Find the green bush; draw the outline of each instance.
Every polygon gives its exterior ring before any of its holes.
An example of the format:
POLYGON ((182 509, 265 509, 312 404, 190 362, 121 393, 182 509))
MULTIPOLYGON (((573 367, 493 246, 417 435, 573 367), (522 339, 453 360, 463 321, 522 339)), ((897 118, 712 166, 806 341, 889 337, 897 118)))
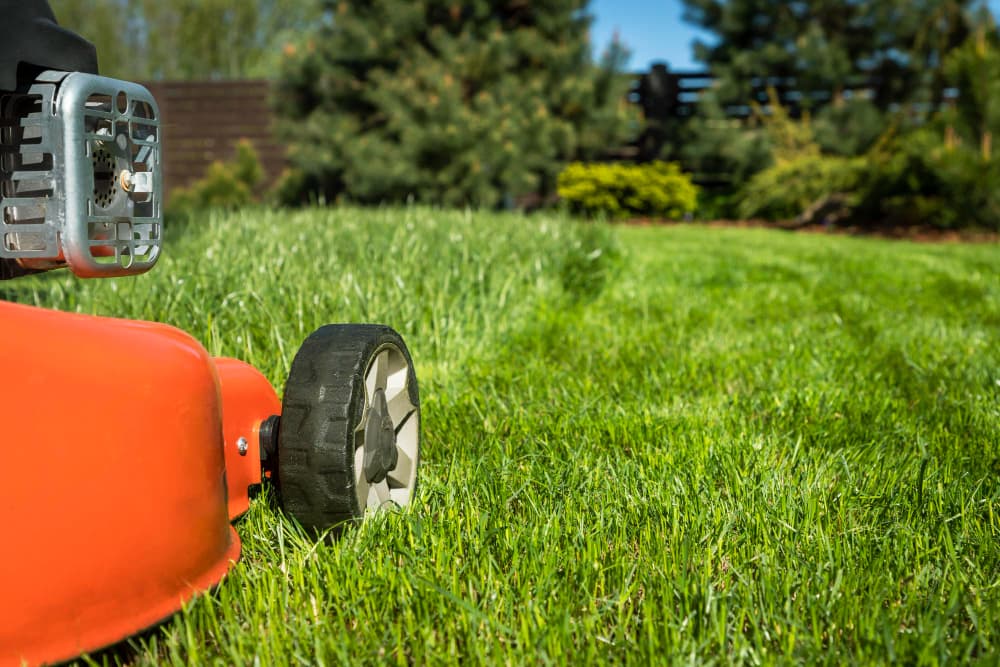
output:
POLYGON ((943 228, 973 227, 1000 230, 1000 159, 993 158, 994 137, 1000 135, 1000 105, 995 104, 1000 87, 1000 55, 996 34, 979 31, 946 58, 944 70, 950 84, 963 91, 954 108, 936 114, 926 125, 900 132, 898 126, 906 120, 900 117, 874 141, 887 119, 871 103, 857 100, 823 110, 814 123, 791 121, 772 97, 772 117, 760 120, 771 139, 773 166, 753 176, 738 193, 738 211, 741 216, 782 220, 797 217, 817 203, 837 205, 852 224, 867 226, 925 226, 943 228), (865 151, 864 157, 843 157, 865 151))
POLYGON ((983 157, 979 151, 970 147, 962 147, 952 150, 943 150, 938 154, 937 164, 944 189, 948 193, 951 204, 961 217, 956 227, 969 226, 985 228, 1000 231, 1000 159, 983 157))
POLYGON ((697 203, 698 189, 676 163, 654 162, 644 164, 570 163, 558 177, 558 194, 574 211, 593 216, 604 216, 614 219, 643 216, 673 219, 679 219, 694 211, 697 203))
POLYGON ((257 187, 263 176, 263 171, 256 151, 249 140, 238 141, 235 158, 228 162, 215 161, 210 165, 204 177, 185 188, 178 188, 172 193, 168 209, 172 213, 185 213, 192 210, 212 208, 233 209, 245 206, 258 200, 257 187))
POLYGON ((882 138, 869 154, 863 180, 864 186, 859 189, 856 215, 864 224, 910 226, 929 224, 939 227, 953 227, 961 222, 957 212, 949 204, 949 196, 932 154, 942 147, 942 142, 925 129, 899 135, 892 131, 882 138))
POLYGON ((808 116, 801 120, 794 120, 781 104, 774 89, 769 89, 771 115, 765 115, 757 104, 752 104, 755 115, 770 139, 772 165, 749 179, 736 195, 737 211, 741 218, 762 218, 772 220, 789 220, 800 215, 815 203, 829 195, 855 193, 865 162, 861 159, 824 155, 816 136, 816 129, 808 116))
POLYGON ((738 194, 738 212, 742 218, 762 218, 772 220, 787 220, 797 217, 811 205, 826 196, 836 193, 853 193, 857 191, 865 164, 864 159, 808 154, 786 161, 781 161, 753 177, 738 194))
POLYGON ((976 227, 1000 230, 1000 161, 982 154, 978 146, 958 145, 948 146, 938 128, 927 127, 916 131, 888 138, 869 154, 867 167, 863 176, 857 205, 859 218, 876 223, 905 226, 929 226, 943 228, 976 227))
POLYGON ((786 220, 799 216, 813 205, 831 195, 843 195, 838 204, 847 209, 846 216, 852 224, 870 227, 889 226, 926 226, 946 229, 972 227, 1000 230, 1000 160, 983 155, 978 146, 962 144, 950 145, 945 141, 942 126, 932 125, 901 134, 889 131, 864 157, 852 158, 814 154, 776 162, 774 166, 755 176, 738 194, 738 211, 741 217, 786 220))
POLYGON ((729 220, 739 218, 738 206, 739 200, 739 191, 729 187, 703 188, 699 194, 698 208, 696 212, 695 219, 699 221, 706 221, 729 220))

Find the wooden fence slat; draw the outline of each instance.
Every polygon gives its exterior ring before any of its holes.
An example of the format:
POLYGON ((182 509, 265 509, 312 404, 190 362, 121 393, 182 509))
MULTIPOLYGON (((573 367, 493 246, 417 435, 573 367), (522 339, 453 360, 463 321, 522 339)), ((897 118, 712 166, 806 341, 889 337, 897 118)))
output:
POLYGON ((234 81, 156 82, 147 84, 160 108, 165 195, 168 202, 172 192, 202 178, 212 162, 229 160, 235 155, 237 142, 248 139, 257 151, 263 170, 265 184, 273 183, 287 166, 287 153, 284 145, 277 141, 274 131, 274 118, 270 106, 271 83, 261 80, 234 81))

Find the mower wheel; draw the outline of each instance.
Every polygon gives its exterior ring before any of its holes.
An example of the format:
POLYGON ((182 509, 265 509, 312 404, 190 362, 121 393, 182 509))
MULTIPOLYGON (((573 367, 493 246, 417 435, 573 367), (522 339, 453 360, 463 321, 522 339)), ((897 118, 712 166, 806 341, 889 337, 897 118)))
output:
POLYGON ((411 357, 400 335, 388 326, 364 324, 338 324, 321 327, 307 338, 293 360, 284 393, 278 438, 276 475, 282 507, 308 529, 322 530, 388 506, 405 506, 412 500, 416 484, 420 439, 420 415, 418 389, 411 357))

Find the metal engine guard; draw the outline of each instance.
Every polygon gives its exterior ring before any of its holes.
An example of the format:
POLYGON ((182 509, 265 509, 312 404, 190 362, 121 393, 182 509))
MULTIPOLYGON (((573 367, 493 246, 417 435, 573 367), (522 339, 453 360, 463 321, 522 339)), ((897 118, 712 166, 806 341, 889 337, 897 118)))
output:
POLYGON ((0 258, 15 259, 24 269, 46 269, 67 265, 80 277, 117 276, 142 273, 154 267, 160 252, 162 233, 160 143, 160 120, 156 102, 148 90, 137 84, 79 72, 44 71, 25 93, 0 93, 0 258))

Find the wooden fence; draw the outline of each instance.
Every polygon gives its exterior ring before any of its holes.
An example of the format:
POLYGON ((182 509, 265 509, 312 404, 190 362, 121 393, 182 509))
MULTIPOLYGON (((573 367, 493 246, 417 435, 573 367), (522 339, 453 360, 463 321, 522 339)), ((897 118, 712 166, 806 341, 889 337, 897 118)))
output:
POLYGON ((262 80, 241 81, 179 82, 158 82, 145 84, 153 94, 160 108, 164 170, 164 184, 168 201, 172 191, 202 177, 212 162, 230 160, 235 154, 235 147, 241 139, 248 139, 258 152, 265 176, 262 186, 267 187, 274 182, 286 165, 286 149, 275 139, 273 114, 269 106, 270 83, 262 80))
MULTIPOLYGON (((635 74, 635 82, 629 96, 630 100, 641 106, 647 119, 687 118, 693 115, 701 94, 715 84, 715 79, 709 71, 672 71, 663 63, 652 65, 649 72, 635 74)), ((799 117, 805 109, 815 110, 833 102, 833 91, 803 89, 802 84, 791 76, 763 75, 749 77, 743 82, 749 98, 744 103, 727 105, 723 110, 729 118, 744 118, 753 113, 749 101, 754 101, 765 107, 770 103, 770 91, 774 90, 779 101, 792 117, 799 117)), ((843 85, 839 92, 844 98, 857 97, 875 99, 888 94, 878 76, 854 78, 843 85)), ((944 94, 945 102, 954 98, 958 91, 946 90, 944 94)), ((888 107, 890 100, 877 99, 877 103, 888 107)))
MULTIPOLYGON (((648 160, 657 157, 676 130, 678 122, 693 116, 703 93, 715 85, 716 81, 709 71, 670 71, 665 64, 654 64, 649 72, 636 74, 628 99, 641 108, 645 122, 643 133, 629 149, 620 153, 630 159, 648 160)), ((770 75, 748 77, 744 84, 747 97, 742 103, 725 105, 721 110, 729 120, 746 120, 754 113, 750 102, 756 102, 767 114, 773 92, 790 117, 801 118, 806 109, 813 113, 834 101, 833 91, 803 89, 795 78, 770 75)), ((887 99, 880 99, 889 93, 877 77, 859 77, 846 83, 839 92, 843 99, 855 98, 870 99, 880 106, 893 108, 887 99)), ((944 90, 943 104, 952 104, 958 93, 953 89, 944 90)), ((927 105, 913 104, 907 108, 914 112, 926 111, 927 105)))

